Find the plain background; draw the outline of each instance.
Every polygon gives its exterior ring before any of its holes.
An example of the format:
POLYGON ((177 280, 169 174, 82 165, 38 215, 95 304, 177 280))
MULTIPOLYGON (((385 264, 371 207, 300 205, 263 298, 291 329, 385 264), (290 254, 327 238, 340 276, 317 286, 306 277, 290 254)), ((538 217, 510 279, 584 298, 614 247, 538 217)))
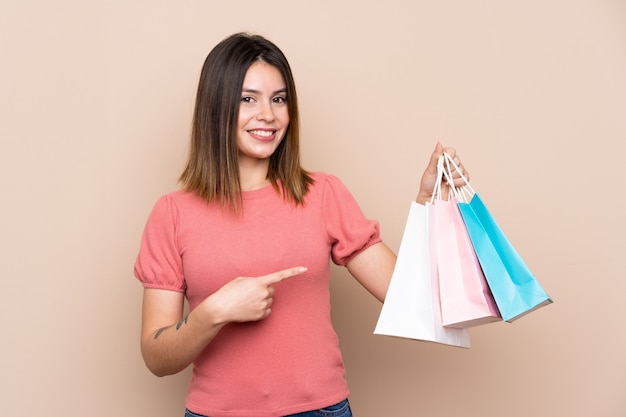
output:
POLYGON ((290 59, 299 90, 303 130, 303 151, 306 168, 337 174, 353 192, 368 217, 380 220, 384 241, 397 251, 408 209, 427 159, 438 140, 457 149, 479 194, 555 302, 512 324, 496 323, 471 330, 472 348, 468 350, 372 334, 381 306, 340 268, 333 268, 333 316, 345 358, 356 417, 415 416, 512 416, 623 417, 626 413, 626 361, 624 245, 624 141, 626 137, 626 2, 620 0, 440 1, 268 1, 264 2, 5 0, 0 1, 0 167, 1 183, 0 253, 1 295, 0 416, 182 416, 188 372, 160 379, 147 372, 139 352, 141 286, 131 274, 144 222, 156 198, 174 189, 187 152, 191 115, 199 69, 211 48, 230 33, 243 30, 263 34, 277 43, 290 59))

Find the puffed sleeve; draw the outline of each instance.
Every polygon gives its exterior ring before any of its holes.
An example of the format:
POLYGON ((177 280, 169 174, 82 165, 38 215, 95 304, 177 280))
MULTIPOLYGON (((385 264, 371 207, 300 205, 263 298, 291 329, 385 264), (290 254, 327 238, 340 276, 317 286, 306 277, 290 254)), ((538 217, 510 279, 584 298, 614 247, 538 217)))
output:
POLYGON ((324 189, 323 202, 324 217, 332 246, 331 255, 333 262, 343 267, 356 255, 381 240, 378 222, 366 218, 353 196, 344 184, 336 176, 328 175, 325 180, 326 184, 324 189))
POLYGON ((134 268, 134 276, 140 280, 145 288, 163 289, 181 292, 185 292, 186 286, 183 271, 181 255, 178 246, 177 234, 179 214, 173 198, 167 194, 156 202, 148 218, 143 234, 139 251, 134 268))

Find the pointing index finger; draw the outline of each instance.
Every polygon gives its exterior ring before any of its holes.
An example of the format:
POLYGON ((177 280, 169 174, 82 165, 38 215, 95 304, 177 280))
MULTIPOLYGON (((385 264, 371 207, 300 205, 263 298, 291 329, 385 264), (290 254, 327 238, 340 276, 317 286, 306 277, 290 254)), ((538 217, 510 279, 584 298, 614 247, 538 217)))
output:
POLYGON ((260 277, 260 279, 264 280, 266 284, 270 285, 275 284, 286 279, 299 275, 307 271, 307 268, 299 266, 300 267, 294 267, 279 271, 260 277))

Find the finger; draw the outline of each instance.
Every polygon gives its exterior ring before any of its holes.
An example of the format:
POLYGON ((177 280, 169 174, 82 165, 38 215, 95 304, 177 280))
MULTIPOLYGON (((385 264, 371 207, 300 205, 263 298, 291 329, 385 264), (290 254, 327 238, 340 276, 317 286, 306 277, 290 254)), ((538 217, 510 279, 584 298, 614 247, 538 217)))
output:
POLYGON ((280 282, 284 280, 292 277, 297 276, 307 271, 307 267, 295 267, 291 268, 276 272, 263 276, 259 277, 265 284, 270 285, 280 282))
POLYGON ((445 153, 449 156, 452 163, 447 161, 447 165, 449 166, 449 171, 455 178, 461 175, 465 171, 460 159, 456 153, 456 150, 453 148, 445 148, 445 153))
POLYGON ((268 293, 268 298, 270 298, 274 296, 276 290, 275 290, 274 286, 270 285, 267 287, 268 293))
POLYGON ((456 155, 456 151, 455 148, 450 147, 446 147, 443 149, 443 153, 444 152, 454 160, 457 162, 458 158, 456 155))
POLYGON ((455 180, 460 179, 462 180, 463 176, 465 179, 469 181, 469 174, 468 172, 463 165, 457 155, 453 160, 456 165, 457 165, 458 169, 458 170, 455 169, 453 173, 453 177, 455 180))
POLYGON ((466 181, 469 182, 470 178, 469 172, 462 167, 461 168, 460 166, 462 175, 460 174, 457 176, 459 177, 454 179, 456 185, 458 182, 458 185, 465 185, 466 181))
POLYGON ((459 166, 459 171, 454 170, 456 171, 453 173, 451 180, 452 178, 453 183, 456 187, 460 187, 466 185, 467 182, 469 182, 469 173, 465 170, 463 166, 459 166))
POLYGON ((443 153, 444 149, 441 143, 437 142, 436 146, 430 157, 430 160, 426 169, 436 173, 437 171, 437 166, 439 158, 443 153))

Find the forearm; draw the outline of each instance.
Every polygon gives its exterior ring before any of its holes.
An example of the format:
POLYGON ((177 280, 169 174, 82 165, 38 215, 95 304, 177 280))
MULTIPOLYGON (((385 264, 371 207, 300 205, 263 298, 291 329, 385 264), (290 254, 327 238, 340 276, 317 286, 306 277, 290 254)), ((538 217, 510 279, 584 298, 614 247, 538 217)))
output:
POLYGON ((368 248, 359 254, 350 261, 347 266, 351 274, 373 295, 380 301, 384 301, 394 268, 396 260, 396 256, 384 243, 380 242, 368 248))
POLYGON ((159 328, 147 329, 142 336, 141 345, 142 354, 145 362, 150 371, 158 376, 163 376, 178 373, 191 364, 194 360, 219 332, 225 324, 212 319, 201 307, 196 309, 175 323, 159 328))
POLYGON ((189 315, 183 316, 184 295, 179 292, 145 288, 143 302, 141 347, 144 360, 147 366, 155 375, 162 376, 176 373, 186 369, 227 323, 258 321, 264 319, 270 314, 275 290, 273 286, 280 281, 306 272, 306 267, 293 267, 263 276, 250 278, 240 277, 233 280, 208 297, 192 310, 189 315))

